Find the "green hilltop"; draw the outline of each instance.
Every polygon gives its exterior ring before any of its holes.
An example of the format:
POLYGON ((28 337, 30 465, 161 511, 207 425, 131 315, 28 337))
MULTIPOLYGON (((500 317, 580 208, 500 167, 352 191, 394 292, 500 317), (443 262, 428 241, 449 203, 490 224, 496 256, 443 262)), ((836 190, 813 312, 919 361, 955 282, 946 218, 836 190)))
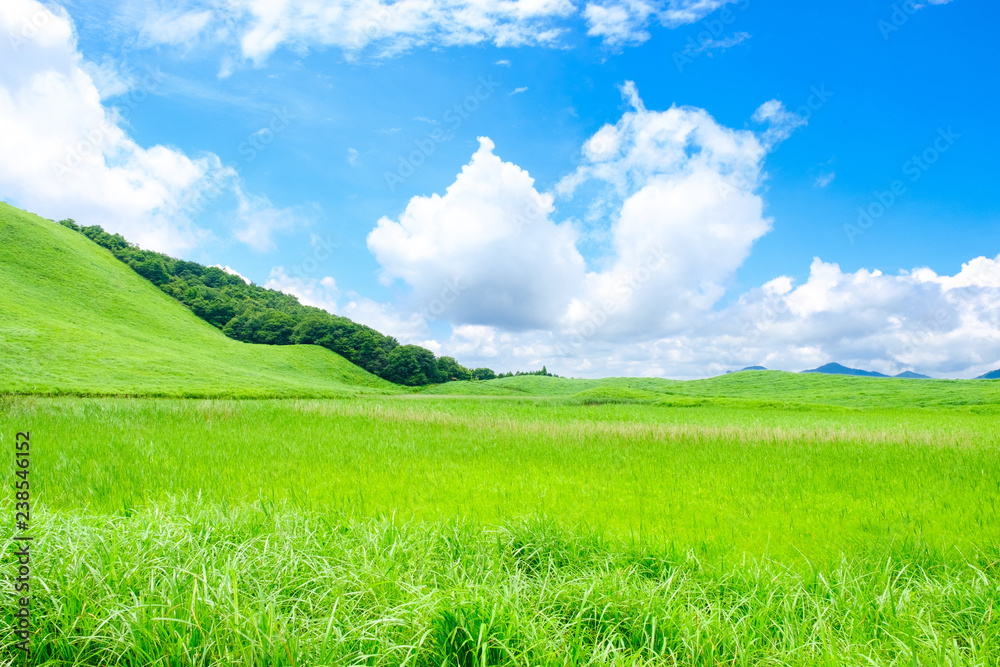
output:
POLYGON ((255 345, 232 340, 82 234, 0 202, 0 350, 0 393, 222 397, 319 397, 369 393, 397 393, 398 386, 377 377, 332 352, 315 345, 255 345))

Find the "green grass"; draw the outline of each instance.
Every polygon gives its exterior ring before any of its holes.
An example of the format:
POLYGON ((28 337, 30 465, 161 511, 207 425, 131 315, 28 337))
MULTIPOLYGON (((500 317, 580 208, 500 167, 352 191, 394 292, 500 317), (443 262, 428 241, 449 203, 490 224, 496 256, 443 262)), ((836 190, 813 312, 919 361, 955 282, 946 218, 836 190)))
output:
POLYGON ((395 386, 368 373, 339 356, 317 346, 264 346, 243 344, 229 339, 82 235, 5 204, 0 204, 0 359, 0 393, 41 394, 274 397, 279 396, 345 396, 359 391, 388 393, 399 391, 395 386))
MULTIPOLYGON (((1000 665, 1000 561, 1000 451, 996 416, 964 409, 863 409, 794 405, 762 409, 756 400, 706 399, 687 407, 581 401, 578 397, 492 400, 409 396, 343 399, 263 401, 7 397, 0 405, 0 441, 10 441, 15 430, 32 429, 34 490, 39 495, 35 645, 41 664, 430 665, 719 665, 1000 665)), ((8 524, 0 538, 10 552, 8 524)))
MULTIPOLYGON (((691 382, 621 378, 581 380, 528 376, 443 385, 408 394, 321 348, 254 346, 231 341, 84 237, 2 204, 0 221, 0 443, 12 448, 16 431, 32 431, 32 665, 410 665, 418 667, 509 665, 884 665, 999 666, 1000 657, 1000 383, 985 381, 924 381, 750 372, 691 382)), ((0 665, 23 663, 13 648, 13 495, 0 499, 4 577, 0 578, 0 665)))
MULTIPOLYGON (((491 665, 859 665, 997 665, 1000 637, 995 616, 1000 603, 995 558, 958 565, 940 563, 916 549, 901 554, 844 559, 828 567, 792 570, 773 560, 753 559, 718 566, 692 553, 656 551, 571 532, 537 521, 511 522, 488 531, 462 522, 407 523, 304 513, 287 507, 207 508, 181 501, 114 516, 44 515, 37 523, 40 559, 35 577, 46 589, 35 596, 35 665, 411 665, 423 667, 491 665)), ((10 657, 9 615, 0 629, 1 654, 10 657)))
POLYGON ((436 520, 457 517, 482 524, 531 515, 548 516, 564 527, 603 530, 618 537, 679 544, 712 555, 720 553, 820 557, 898 540, 964 548, 989 545, 1000 529, 1000 437, 995 416, 939 411, 768 410, 709 405, 694 409, 628 405, 582 406, 563 401, 356 399, 334 401, 26 400, 10 402, 4 436, 19 423, 29 424, 39 443, 36 464, 42 472, 36 490, 49 508, 104 513, 184 494, 218 504, 289 500, 308 509, 436 520))

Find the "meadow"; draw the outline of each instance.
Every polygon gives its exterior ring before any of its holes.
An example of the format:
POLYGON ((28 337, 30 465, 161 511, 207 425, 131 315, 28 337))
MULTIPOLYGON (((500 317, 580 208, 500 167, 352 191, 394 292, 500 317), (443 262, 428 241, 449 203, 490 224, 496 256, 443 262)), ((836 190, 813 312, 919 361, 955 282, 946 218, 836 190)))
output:
MULTIPOLYGON (((736 665, 1000 665, 1000 442, 1000 382, 906 380, 745 371, 689 383, 655 378, 578 379, 526 376, 407 389, 379 379, 327 349, 311 345, 253 345, 231 340, 90 240, 57 224, 0 203, 0 442, 13 450, 17 431, 31 431, 31 665, 239 666, 736 665)), ((14 494, 0 498, 4 577, 0 581, 0 665, 24 664, 14 645, 14 494)))
MULTIPOLYGON (((38 565, 33 642, 36 664, 433 665, 1000 665, 1000 578, 1000 457, 996 413, 969 382, 967 405, 914 408, 892 402, 866 409, 756 397, 649 396, 615 382, 571 392, 554 389, 576 381, 531 377, 490 382, 523 384, 516 396, 437 396, 432 393, 317 400, 46 398, 9 396, 0 402, 0 434, 5 442, 27 427, 32 431, 38 565), (550 382, 548 397, 530 388, 550 382)), ((10 552, 10 526, 3 524, 4 552, 10 552)), ((880 391, 871 379, 850 379, 858 385, 880 391)))

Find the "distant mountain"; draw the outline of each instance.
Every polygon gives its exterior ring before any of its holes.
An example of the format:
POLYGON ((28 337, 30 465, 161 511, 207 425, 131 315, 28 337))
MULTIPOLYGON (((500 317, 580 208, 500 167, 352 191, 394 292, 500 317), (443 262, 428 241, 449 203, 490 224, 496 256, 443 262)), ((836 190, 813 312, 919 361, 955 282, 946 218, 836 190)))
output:
POLYGON ((884 374, 876 372, 850 368, 834 362, 826 364, 815 369, 802 371, 802 373, 813 373, 832 374, 858 376, 877 377, 890 377, 884 374))
POLYGON ((893 376, 893 377, 897 378, 914 379, 934 379, 929 376, 921 374, 911 371, 906 371, 893 376))
POLYGON ((1000 369, 998 369, 987 373, 983 375, 974 379, 1000 379, 1000 369))
POLYGON ((739 372, 748 371, 763 371, 770 370, 762 366, 749 366, 736 371, 727 371, 727 373, 739 372))

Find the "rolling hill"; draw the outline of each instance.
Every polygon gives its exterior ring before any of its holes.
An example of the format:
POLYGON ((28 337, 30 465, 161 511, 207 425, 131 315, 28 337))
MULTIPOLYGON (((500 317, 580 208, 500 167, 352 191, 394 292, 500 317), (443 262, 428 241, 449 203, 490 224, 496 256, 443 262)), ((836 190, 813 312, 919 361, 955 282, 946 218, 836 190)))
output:
POLYGON ((275 346, 249 344, 231 340, 87 238, 50 221, 0 203, 0 346, 0 393, 233 397, 336 396, 362 392, 399 393, 398 387, 367 372, 334 353, 314 345, 275 346))

